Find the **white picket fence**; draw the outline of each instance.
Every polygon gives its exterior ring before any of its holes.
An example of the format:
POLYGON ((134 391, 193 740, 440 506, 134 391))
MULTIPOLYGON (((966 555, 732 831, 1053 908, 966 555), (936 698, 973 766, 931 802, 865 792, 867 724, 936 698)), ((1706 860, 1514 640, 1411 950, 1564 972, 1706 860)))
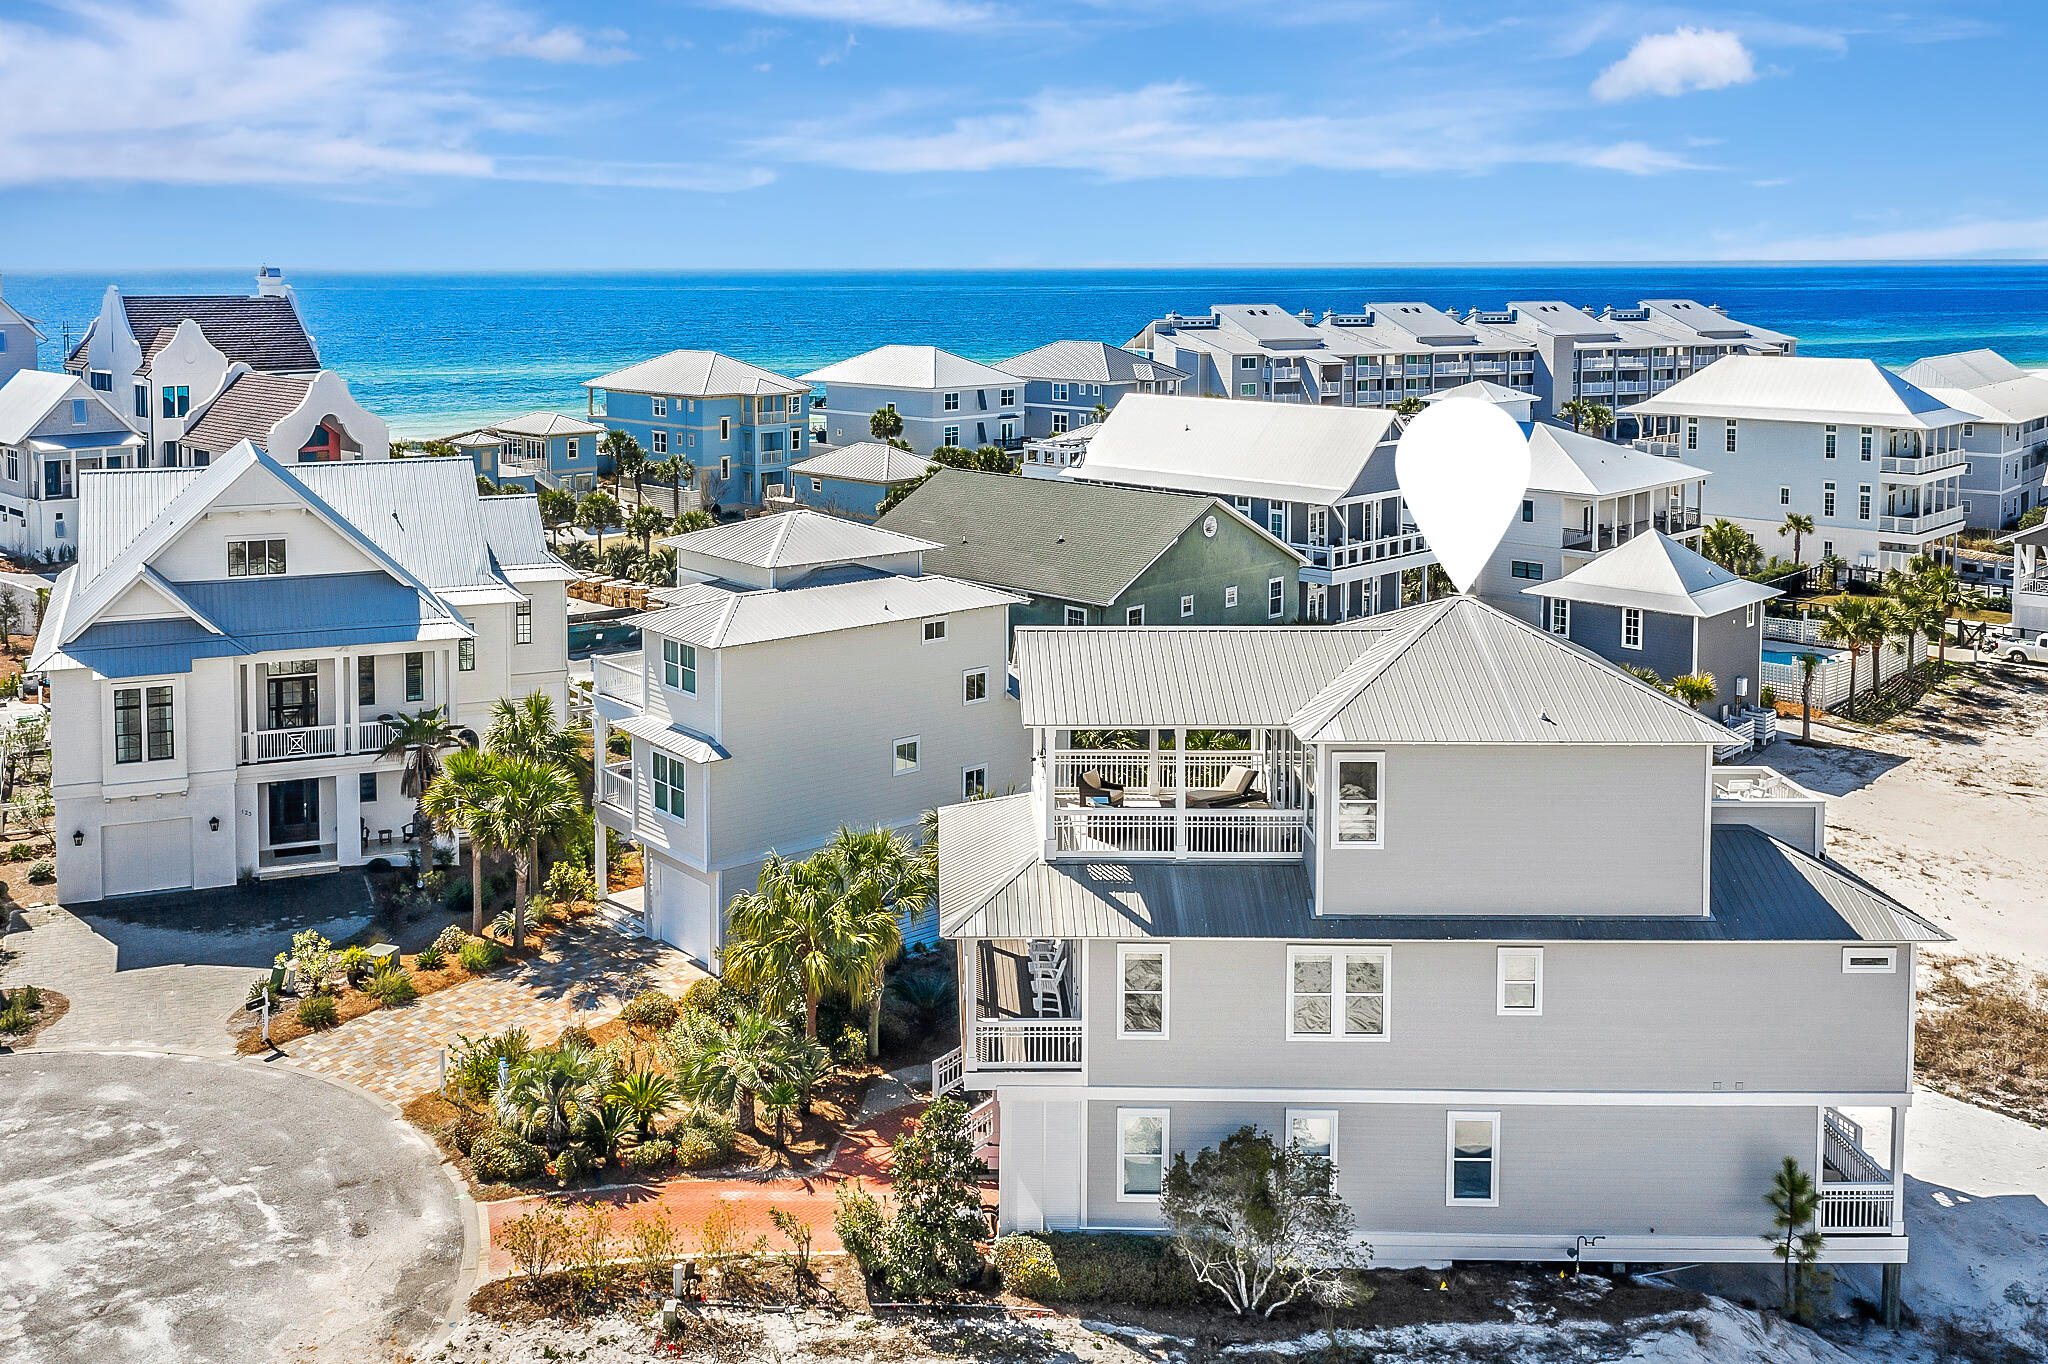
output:
MULTIPOLYGON (((1852 666, 1850 657, 1846 654, 1824 656, 1813 678, 1813 704, 1822 709, 1833 709, 1846 699, 1850 693, 1852 666)), ((1761 665, 1761 684, 1772 687, 1778 699, 1797 704, 1803 696, 1804 670, 1800 662, 1782 663, 1764 660, 1761 665)), ((1822 643, 1817 623, 1770 618, 1763 647, 1798 651, 1800 645, 1822 643)), ((1909 663, 1926 659, 1928 640, 1916 632, 1909 647, 1888 641, 1882 649, 1882 676, 1888 679, 1903 670, 1909 663)), ((1873 678, 1871 650, 1865 649, 1854 664, 1854 685, 1859 693, 1869 690, 1873 678)))

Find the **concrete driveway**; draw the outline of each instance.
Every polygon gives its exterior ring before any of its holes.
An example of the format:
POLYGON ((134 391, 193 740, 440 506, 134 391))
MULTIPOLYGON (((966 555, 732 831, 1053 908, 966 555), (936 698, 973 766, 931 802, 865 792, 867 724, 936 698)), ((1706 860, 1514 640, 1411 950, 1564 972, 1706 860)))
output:
POLYGON ((24 1053, 0 1056, 0 1148, 0 1357, 56 1363, 136 1360, 234 1364, 278 1360, 384 1360, 410 1356, 445 1323, 470 1259, 470 1209, 427 1142, 383 1106, 344 1086, 260 1064, 134 1054, 24 1053))
POLYGON ((296 932, 312 927, 339 942, 371 923, 372 902, 362 873, 346 872, 322 877, 288 879, 206 891, 180 892, 19 911, 0 946, 0 985, 34 984, 63 992, 71 1001, 68 1015, 37 1039, 40 1049, 135 1048, 227 1055, 234 1049, 224 1021, 246 997, 250 980, 269 968, 296 932))

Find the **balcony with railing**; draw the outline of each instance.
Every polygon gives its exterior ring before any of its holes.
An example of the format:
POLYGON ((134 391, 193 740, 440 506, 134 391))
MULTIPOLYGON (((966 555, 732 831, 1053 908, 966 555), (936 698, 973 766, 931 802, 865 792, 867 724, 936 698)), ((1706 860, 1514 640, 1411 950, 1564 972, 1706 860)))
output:
POLYGON ((962 1070, 969 1085, 977 1072, 1079 1072, 1085 1055, 1082 1005, 1081 942, 1057 939, 977 939, 963 945, 972 967, 971 1037, 963 1048, 962 1070))
POLYGON ((635 654, 622 661, 599 657, 593 659, 593 678, 596 695, 628 706, 637 711, 645 708, 646 702, 645 676, 642 670, 640 655, 635 654))
POLYGON ((1912 457, 1885 455, 1879 460, 1882 474, 1916 478, 1930 478, 1961 474, 1967 470, 1968 458, 1964 451, 1955 449, 1912 457))
POLYGON ((630 760, 607 765, 599 773, 598 793, 600 802, 614 811, 630 817, 634 810, 632 765, 630 760))
POLYGON ((1637 439, 1631 442, 1633 448, 1659 457, 1677 459, 1682 457, 1685 452, 1683 435, 1676 433, 1665 435, 1657 435, 1637 439))
POLYGON ((1923 512, 1911 507, 1901 509, 1904 514, 1879 517, 1880 532, 1927 537, 1938 536, 1961 528, 1967 518, 1964 510, 1959 506, 1923 512))
POLYGON ((395 732, 394 727, 380 720, 359 723, 304 726, 243 731, 240 762, 246 765, 348 755, 379 755, 395 732))
POLYGON ((1054 858, 1245 860, 1291 860, 1301 857, 1308 834, 1307 794, 1313 759, 1290 731, 1261 729, 1107 730, 1069 732, 1069 746, 1050 747, 1040 760, 1040 790, 1049 790, 1047 856, 1054 858))
MULTIPOLYGON (((1827 1236, 1894 1236, 1903 1234, 1903 1187, 1892 1171, 1864 1149, 1864 1129, 1841 1110, 1828 1108, 1822 1110, 1822 1165, 1816 1228, 1827 1236)), ((1893 1109, 1891 1122, 1901 1122, 1902 1111, 1893 1109)))
POLYGON ((2048 595, 2048 567, 2044 567, 2017 579, 2012 587, 2015 594, 2048 595))
POLYGON ((1334 544, 1297 541, 1290 545, 1308 560, 1310 569, 1331 570, 1370 565, 1428 551, 1429 546, 1414 522, 1403 523, 1399 533, 1370 539, 1349 540, 1334 544))

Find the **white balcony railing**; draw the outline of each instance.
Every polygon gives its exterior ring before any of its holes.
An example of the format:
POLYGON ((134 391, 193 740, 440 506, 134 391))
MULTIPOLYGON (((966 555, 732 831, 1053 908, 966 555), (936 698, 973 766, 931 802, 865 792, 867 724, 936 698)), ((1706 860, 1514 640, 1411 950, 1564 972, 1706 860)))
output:
POLYGON ((599 791, 601 802, 619 811, 629 814, 633 811, 633 782, 631 764, 629 760, 622 763, 608 765, 601 771, 599 791))
POLYGON ((1959 474, 1966 470, 1968 462, 1965 452, 1957 449, 1914 458, 1885 456, 1880 459, 1881 473, 1888 474, 1921 477, 1950 473, 1959 474))
POLYGON ((1880 532, 1921 536, 1931 536, 1953 528, 1959 528, 1966 518, 1966 513, 1959 507, 1912 516, 1884 516, 1879 519, 1880 532))
MULTIPOLYGON (((1096 771, 1109 783, 1128 788, 1140 788, 1154 792, 1175 790, 1178 755, 1171 750, 1160 750, 1156 756, 1146 750, 1110 750, 1056 749, 1051 752, 1055 788, 1067 793, 1078 787, 1080 774, 1096 771)), ((1250 767, 1258 776, 1255 787, 1266 790, 1264 755, 1246 750, 1207 750, 1186 755, 1186 782, 1193 789, 1222 787, 1230 767, 1250 767)))
POLYGON ((1683 439, 1675 434, 1667 438, 1654 437, 1637 439, 1632 442, 1634 448, 1656 456, 1677 459, 1684 453, 1683 439))
POLYGON ((1827 1235, 1856 1234, 1891 1234, 1894 1230, 1896 1207, 1896 1192, 1889 1182, 1881 1184, 1822 1184, 1820 1191, 1820 1206, 1817 1221, 1818 1230, 1827 1235))
POLYGON ((1276 858, 1300 856, 1306 829, 1306 814, 1301 810, 1138 808, 1056 808, 1052 814, 1054 855, 1126 858, 1276 858))
POLYGON ((244 733, 244 763, 255 763, 290 760, 334 755, 339 752, 340 730, 335 725, 250 731, 244 733))
POLYGON ((630 665, 603 658, 593 658, 593 674, 597 695, 629 704, 637 710, 645 708, 645 678, 641 669, 639 655, 634 655, 630 665))
POLYGON ((395 727, 380 721, 356 724, 353 753, 380 753, 396 732, 395 727))
POLYGON ((991 1069, 1036 1070, 1078 1069, 1082 1066, 1084 1029, 1080 1019, 1045 1020, 1041 1019, 983 1019, 974 1024, 976 1068, 991 1069))
POLYGON ((962 1049, 956 1048, 937 1056, 932 1063, 932 1092, 935 1099, 952 1091, 963 1087, 964 1058, 962 1049))

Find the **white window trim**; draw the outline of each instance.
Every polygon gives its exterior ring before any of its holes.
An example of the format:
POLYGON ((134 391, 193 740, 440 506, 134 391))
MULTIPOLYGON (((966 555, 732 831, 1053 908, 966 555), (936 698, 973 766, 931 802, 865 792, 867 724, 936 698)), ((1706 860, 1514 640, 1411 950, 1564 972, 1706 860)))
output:
POLYGON ((672 822, 687 823, 687 812, 689 805, 686 779, 679 780, 685 773, 681 759, 650 745, 647 769, 649 777, 649 802, 655 813, 672 822), (656 792, 665 786, 672 794, 671 805, 680 800, 684 807, 685 814, 677 814, 671 809, 663 809, 657 802, 656 792), (658 759, 669 775, 669 780, 657 779, 655 764, 658 759))
POLYGON ((988 788, 986 763, 976 763, 963 766, 961 772, 962 780, 961 784, 962 800, 972 799, 967 790, 967 776, 971 773, 978 771, 983 775, 980 785, 980 793, 986 796, 988 788))
POLYGON ((1086 613, 1085 608, 1072 605, 1065 605, 1063 611, 1063 622, 1065 626, 1072 627, 1077 625, 1086 626, 1086 613), (1077 612, 1083 618, 1077 622, 1071 618, 1077 612))
POLYGON ((1391 1039, 1392 951, 1390 944, 1352 944, 1341 946, 1305 945, 1289 946, 1286 961, 1287 976, 1283 984, 1284 1033, 1288 1041, 1378 1044, 1391 1039), (1344 957, 1378 954, 1382 967, 1382 1031, 1377 1034, 1352 1034, 1343 1030, 1344 957), (1301 957, 1327 957, 1332 958, 1331 1031, 1324 1033, 1305 1033, 1295 1031, 1294 989, 1295 963, 1301 957))
POLYGON ((1385 846, 1387 792, 1384 753, 1376 751, 1338 751, 1331 755, 1329 812, 1330 824, 1329 845, 1332 850, 1343 851, 1380 849, 1385 846), (1341 764, 1348 761, 1370 761, 1378 768, 1378 792, 1374 839, 1368 842, 1341 839, 1338 812, 1339 802, 1337 779, 1341 764))
POLYGON ((1276 619, 1284 616, 1285 601, 1284 578, 1268 578, 1267 587, 1267 612, 1269 619, 1276 619), (1277 593, 1273 590, 1277 587, 1282 589, 1277 593))
POLYGON ((1501 1178, 1500 1114, 1496 1111, 1449 1111, 1446 1116, 1445 1172, 1447 1207, 1495 1207, 1499 1206, 1501 1178), (1483 1199, 1457 1197, 1455 1192, 1456 1126, 1459 1121, 1484 1121, 1491 1125, 1490 1158, 1490 1197, 1483 1199))
POLYGON ((1543 947, 1521 946, 1503 946, 1497 948, 1496 967, 1496 992, 1497 1014, 1501 1016, 1542 1016, 1544 1009, 1544 989, 1545 953, 1543 947), (1505 998, 1509 982, 1506 970, 1510 956, 1530 956, 1535 957, 1534 996, 1533 1008, 1510 1006, 1505 998))
POLYGON ((1339 1110, 1332 1108, 1302 1108, 1290 1107, 1285 1110, 1283 1136, 1283 1144, 1292 1145, 1294 1138, 1293 1128, 1296 1118, 1321 1118, 1328 1120, 1330 1133, 1330 1149, 1327 1158, 1334 1163, 1337 1157, 1339 1129, 1339 1110))
POLYGON ((1239 592, 1237 585, 1230 585, 1225 588, 1225 598, 1224 605, 1226 609, 1236 608, 1238 604, 1239 592))
POLYGON ((1117 1035, 1120 1040, 1154 1041, 1167 1039, 1170 1028, 1171 971, 1169 943, 1119 943, 1117 948, 1116 1003, 1117 1035), (1125 964, 1130 955, 1157 955, 1161 961, 1161 1029, 1156 1033, 1127 1031, 1124 1026, 1125 964))
POLYGON ((984 703, 990 699, 988 680, 989 669, 985 667, 964 670, 962 674, 962 691, 963 705, 974 705, 984 703), (967 696, 968 680, 979 674, 983 678, 982 694, 978 699, 967 696))
POLYGON ((1545 627, 1554 635, 1568 638, 1570 633, 1570 600, 1563 598, 1550 598, 1545 627))
POLYGON ((1844 974, 1894 974, 1897 969, 1898 948, 1892 947, 1844 947, 1842 951, 1842 969, 1844 974), (1882 958, 1883 964, 1857 964, 1855 958, 1882 958))
POLYGON ((1162 1200, 1159 1194, 1133 1194, 1125 1191, 1123 1162, 1129 1153, 1124 1148, 1126 1117, 1155 1117, 1160 1121, 1161 1136, 1159 1157, 1161 1164, 1161 1185, 1171 1162, 1171 1123, 1170 1110, 1162 1108, 1130 1108, 1120 1107, 1116 1109, 1116 1182, 1118 1202, 1156 1204, 1162 1200))
POLYGON ((935 643, 944 641, 947 637, 947 618, 943 617, 926 618, 921 623, 921 636, 924 643, 935 643), (931 628, 935 624, 938 628, 937 634, 933 634, 931 628))
POLYGON ((1194 598, 1192 594, 1183 594, 1180 599, 1180 617, 1189 619, 1194 613, 1194 598))
POLYGON ((1620 648, 1640 651, 1643 647, 1643 613, 1641 608, 1623 607, 1620 625, 1620 648), (1633 616, 1635 628, 1635 643, 1629 642, 1631 616, 1633 616))
POLYGON ((1126 626, 1143 626, 1145 622, 1144 615, 1145 607, 1141 604, 1127 608, 1126 615, 1126 626))
POLYGON ((920 770, 922 754, 921 735, 911 735, 898 738, 892 742, 891 756, 892 774, 896 776, 910 775, 920 770), (901 766, 899 751, 904 744, 915 745, 916 756, 907 767, 901 766))

